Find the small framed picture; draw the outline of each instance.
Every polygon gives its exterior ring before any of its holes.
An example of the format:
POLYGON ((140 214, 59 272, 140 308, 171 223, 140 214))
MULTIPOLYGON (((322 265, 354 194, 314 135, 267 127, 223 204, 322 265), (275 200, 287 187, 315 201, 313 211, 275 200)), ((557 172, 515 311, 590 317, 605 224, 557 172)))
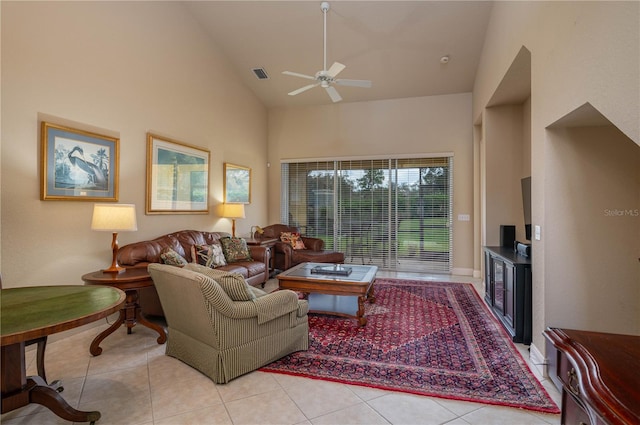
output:
POLYGON ((118 191, 119 139, 107 136, 62 126, 42 121, 41 128, 42 167, 41 172, 41 200, 48 200, 118 201, 118 191))
POLYGON ((236 203, 249 204, 251 201, 251 170, 250 168, 228 163, 224 163, 224 187, 225 203, 236 203))
POLYGON ((209 166, 210 152, 206 150, 163 137, 148 133, 147 138, 148 151, 147 156, 147 189, 146 214, 207 214, 209 210, 209 166))

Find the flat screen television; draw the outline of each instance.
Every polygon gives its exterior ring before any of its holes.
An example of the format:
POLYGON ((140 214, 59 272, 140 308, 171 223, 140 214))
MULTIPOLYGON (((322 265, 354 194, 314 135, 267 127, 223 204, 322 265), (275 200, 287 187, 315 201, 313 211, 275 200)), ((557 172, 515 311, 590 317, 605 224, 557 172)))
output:
POLYGON ((531 188, 531 177, 521 178, 522 196, 524 217, 525 229, 525 236, 527 240, 531 241, 531 188))

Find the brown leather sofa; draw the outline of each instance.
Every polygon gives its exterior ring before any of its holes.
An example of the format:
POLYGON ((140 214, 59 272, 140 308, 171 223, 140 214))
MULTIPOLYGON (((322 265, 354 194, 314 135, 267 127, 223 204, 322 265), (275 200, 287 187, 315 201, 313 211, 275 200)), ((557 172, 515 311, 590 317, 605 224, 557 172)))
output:
MULTIPOLYGON (((210 245, 218 242, 220 238, 232 235, 224 232, 208 232, 192 230, 183 230, 164 235, 152 240, 137 242, 121 247, 118 252, 118 261, 121 266, 128 268, 146 267, 151 263, 162 263, 160 256, 168 246, 185 258, 188 262, 192 262, 191 253, 191 245, 210 245)), ((270 251, 264 247, 258 246, 248 246, 253 261, 241 261, 218 267, 217 270, 240 273, 251 286, 263 286, 269 277, 270 251)), ((157 293, 154 287, 150 287, 138 292, 143 314, 149 315, 164 316, 157 293)))
POLYGON ((344 263, 344 253, 332 251, 324 250, 324 242, 322 239, 302 236, 301 238, 305 245, 306 249, 298 249, 294 250, 290 244, 280 241, 281 233, 286 232, 301 233, 297 227, 281 224, 275 224, 262 228, 263 232, 259 237, 263 239, 278 239, 274 247, 274 258, 275 268, 281 270, 286 270, 298 264, 305 262, 327 263, 340 264, 344 263))

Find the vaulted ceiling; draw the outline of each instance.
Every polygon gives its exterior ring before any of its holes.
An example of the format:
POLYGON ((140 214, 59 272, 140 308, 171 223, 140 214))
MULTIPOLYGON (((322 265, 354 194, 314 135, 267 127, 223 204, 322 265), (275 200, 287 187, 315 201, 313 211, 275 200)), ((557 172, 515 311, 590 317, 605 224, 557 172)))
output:
MULTIPOLYGON (((364 101, 471 92, 491 11, 492 2, 474 1, 346 1, 333 0, 327 13, 327 68, 335 61, 347 65, 337 78, 372 80, 372 88, 336 86, 344 102, 364 101), (440 62, 443 56, 450 57, 447 63, 440 62)), ((296 96, 286 94, 314 81, 281 74, 284 70, 313 75, 323 68, 323 14, 320 1, 295 1, 184 1, 185 6, 226 55, 241 79, 267 107, 316 105, 332 103, 325 90, 317 86, 296 96), (261 81, 254 75, 253 68, 264 68, 269 78, 261 81)))

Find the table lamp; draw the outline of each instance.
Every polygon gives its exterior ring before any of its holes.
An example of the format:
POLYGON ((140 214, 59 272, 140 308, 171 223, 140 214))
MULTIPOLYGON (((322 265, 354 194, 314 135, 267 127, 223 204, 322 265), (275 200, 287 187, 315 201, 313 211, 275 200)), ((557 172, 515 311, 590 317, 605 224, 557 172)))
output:
POLYGON ((245 218, 244 204, 224 204, 223 209, 223 217, 227 218, 231 218, 232 222, 232 236, 235 237, 235 218, 245 218))
POLYGON ((125 269, 119 266, 117 261, 118 245, 117 236, 119 231, 137 231, 137 225, 135 209, 135 204, 94 204, 93 216, 92 218, 91 229, 98 231, 110 231, 113 233, 112 244, 113 257, 111 266, 101 271, 107 273, 119 273, 125 269))

